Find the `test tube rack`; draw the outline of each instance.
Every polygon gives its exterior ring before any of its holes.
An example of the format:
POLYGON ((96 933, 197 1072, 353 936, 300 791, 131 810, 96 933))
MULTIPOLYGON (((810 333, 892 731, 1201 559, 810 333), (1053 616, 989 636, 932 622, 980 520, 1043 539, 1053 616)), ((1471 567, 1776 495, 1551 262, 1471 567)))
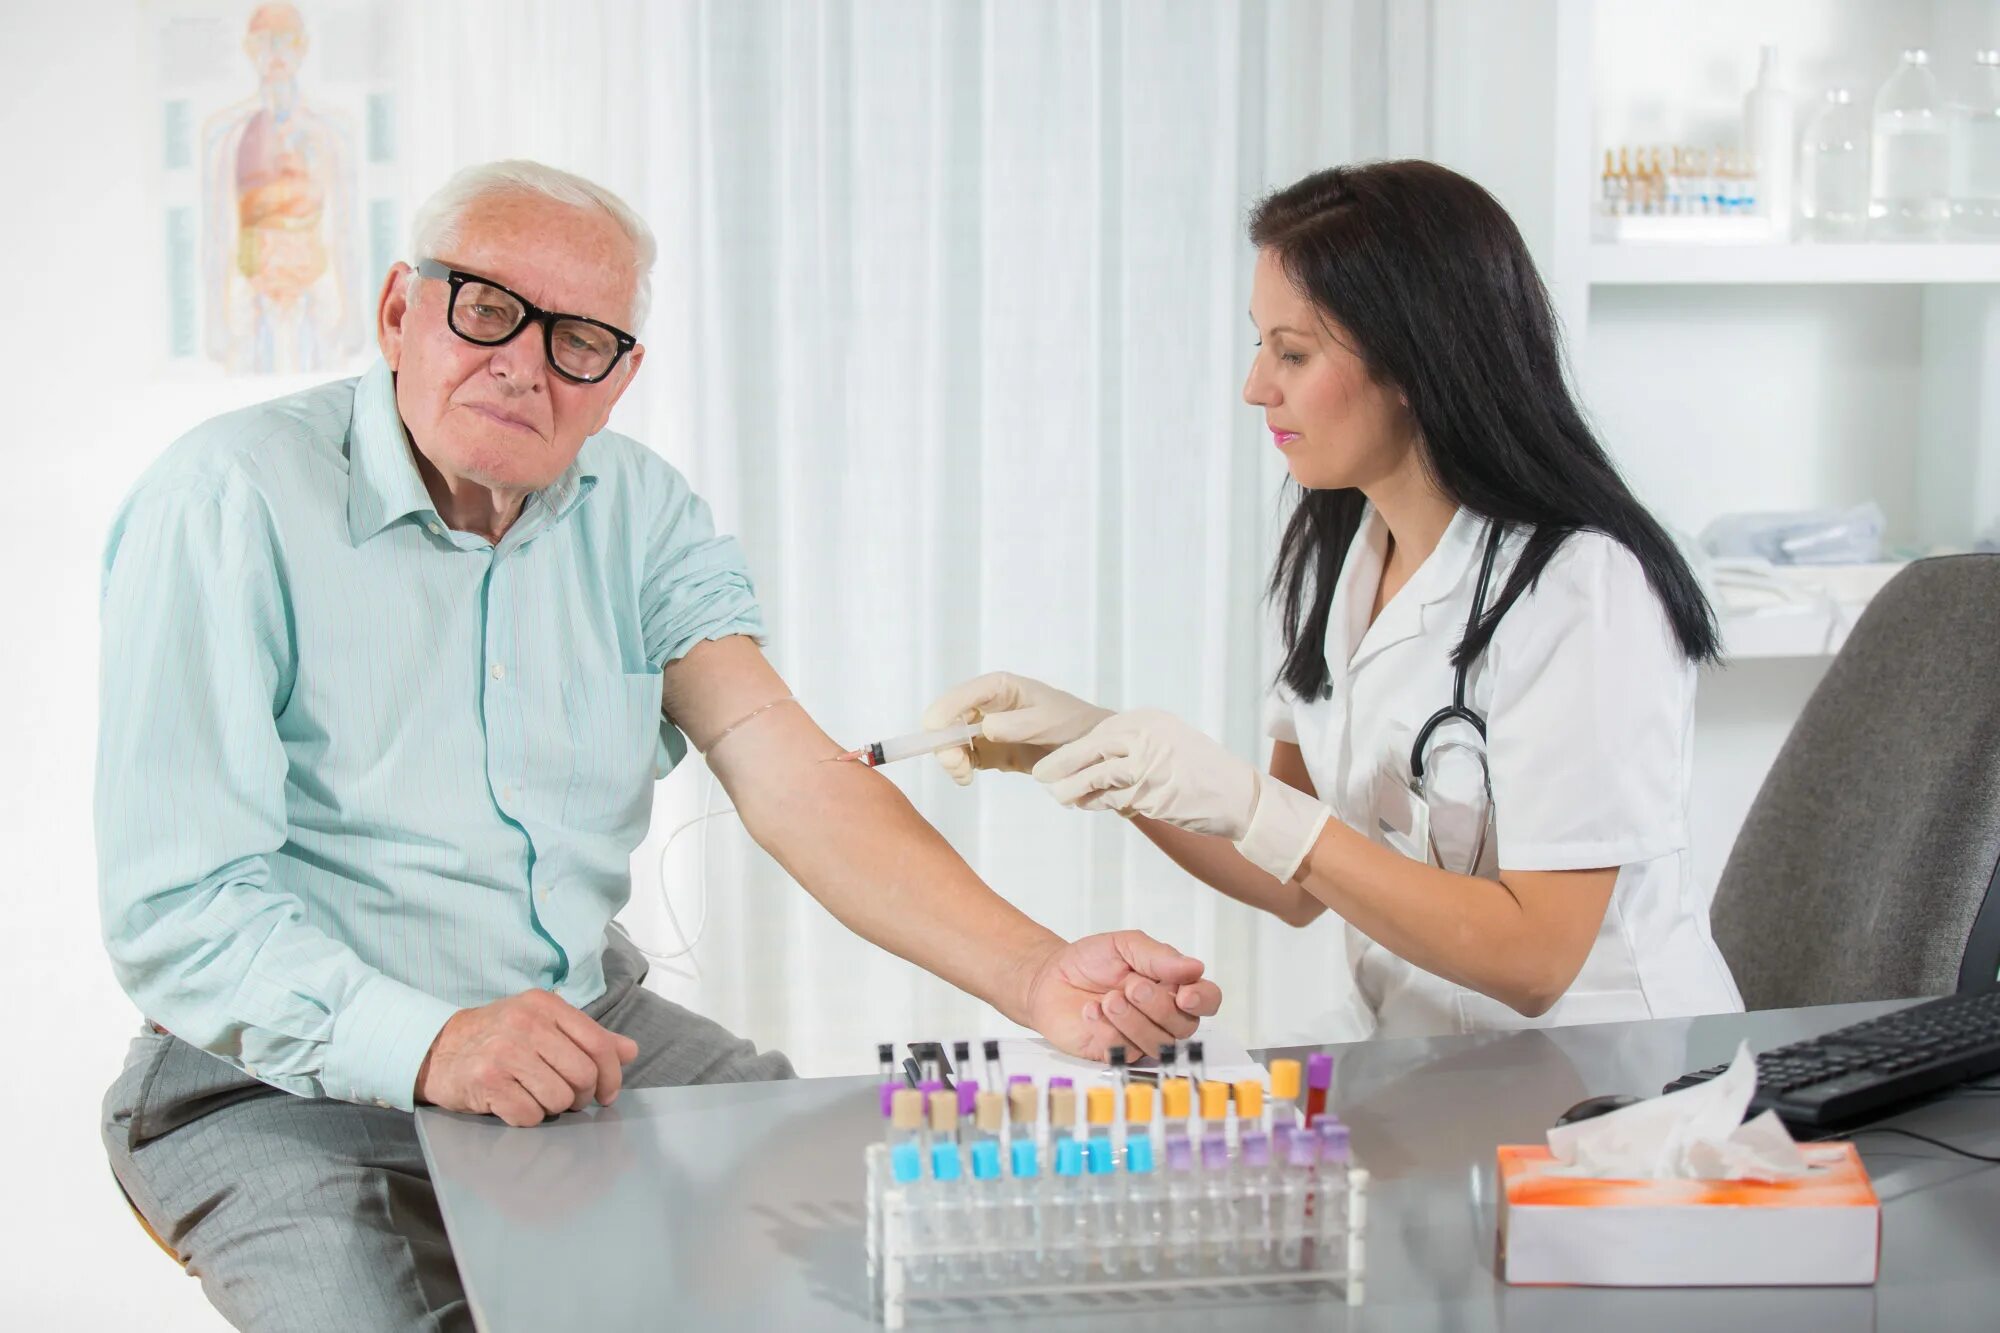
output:
POLYGON ((1127 1175, 1103 1176, 894 1181, 886 1144, 866 1147, 868 1273, 874 1310, 887 1330, 928 1314, 965 1318, 969 1302, 1006 1302, 1018 1313, 1018 1299, 1157 1292, 1180 1301, 1222 1288, 1332 1286, 1350 1306, 1362 1303, 1368 1172, 1355 1164, 1316 1179, 1310 1204, 1301 1211, 1298 1184, 1275 1172, 1240 1169, 1233 1144, 1228 1170, 1214 1176, 1228 1185, 1226 1197, 1174 1198, 1164 1175, 1127 1175), (1120 1181, 1116 1190, 1092 1193, 1097 1181, 1120 1181))

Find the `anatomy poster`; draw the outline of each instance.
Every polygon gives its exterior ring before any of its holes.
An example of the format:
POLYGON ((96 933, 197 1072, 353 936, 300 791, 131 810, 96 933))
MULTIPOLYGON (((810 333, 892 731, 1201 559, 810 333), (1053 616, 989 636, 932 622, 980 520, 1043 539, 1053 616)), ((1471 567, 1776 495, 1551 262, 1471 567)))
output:
POLYGON ((161 220, 165 255, 163 350, 170 364, 236 375, 299 375, 346 370, 366 358, 377 282, 397 253, 399 232, 394 34, 389 7, 377 0, 318 0, 256 4, 189 0, 152 6, 158 86, 161 220))

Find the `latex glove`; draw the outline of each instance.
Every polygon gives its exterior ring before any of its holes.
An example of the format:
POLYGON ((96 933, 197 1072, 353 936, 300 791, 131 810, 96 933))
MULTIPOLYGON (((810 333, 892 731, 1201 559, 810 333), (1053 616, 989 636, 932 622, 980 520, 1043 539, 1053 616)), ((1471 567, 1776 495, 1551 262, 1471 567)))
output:
POLYGON ((1032 678, 1002 672, 983 675, 956 686, 935 699, 921 716, 922 729, 933 730, 976 721, 982 723, 982 739, 969 746, 936 752, 938 761, 959 785, 968 785, 977 769, 1026 772, 1057 747, 1080 738, 1113 713, 1032 678))
POLYGON ((1246 858, 1282 881, 1291 881, 1331 813, 1311 797, 1263 773, 1190 725, 1165 711, 1148 709, 1115 714, 1081 739, 1057 749, 1033 768, 1033 774, 1060 803, 1083 809, 1112 809, 1128 815, 1142 815, 1199 833, 1229 838, 1246 858))
POLYGON ((1029 1024, 1061 1050, 1090 1059, 1104 1060, 1111 1045, 1124 1043, 1132 1056, 1154 1052, 1165 1042, 1185 1039, 1197 1030, 1200 1018, 1217 1013, 1222 995, 1215 983, 1202 978, 1203 964, 1135 929, 1093 935, 1056 948, 1038 967, 1029 986, 1027 1007, 1029 1024))

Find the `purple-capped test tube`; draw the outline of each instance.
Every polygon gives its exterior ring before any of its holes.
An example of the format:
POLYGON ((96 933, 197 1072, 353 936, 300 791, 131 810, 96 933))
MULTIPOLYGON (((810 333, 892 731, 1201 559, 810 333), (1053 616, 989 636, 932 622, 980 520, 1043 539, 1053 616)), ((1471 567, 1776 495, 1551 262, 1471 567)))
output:
POLYGON ((1320 1052, 1310 1056, 1307 1063, 1307 1081, 1305 1123, 1308 1128, 1315 1127, 1327 1110, 1328 1091, 1332 1082, 1333 1058, 1329 1053, 1320 1052))

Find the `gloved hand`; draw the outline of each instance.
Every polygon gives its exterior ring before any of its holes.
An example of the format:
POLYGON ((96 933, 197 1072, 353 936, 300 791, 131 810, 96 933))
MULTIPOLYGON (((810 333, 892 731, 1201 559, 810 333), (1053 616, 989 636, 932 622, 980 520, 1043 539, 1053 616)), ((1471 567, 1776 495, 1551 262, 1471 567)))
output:
POLYGON ((1248 860, 1285 882, 1292 879, 1331 813, 1313 798, 1260 771, 1177 717, 1159 710, 1147 709, 1115 714, 1078 740, 1062 747, 1034 766, 1032 773, 1060 803, 1084 809, 1114 809, 1129 815, 1144 815, 1194 832, 1229 838, 1248 860))
POLYGON ((933 701, 922 715, 921 726, 927 731, 975 721, 982 722, 982 738, 971 746, 940 751, 935 757, 959 785, 969 785, 976 769, 1026 772, 1057 747, 1080 738, 1113 713, 1036 680, 1002 672, 980 676, 950 689, 933 701))

